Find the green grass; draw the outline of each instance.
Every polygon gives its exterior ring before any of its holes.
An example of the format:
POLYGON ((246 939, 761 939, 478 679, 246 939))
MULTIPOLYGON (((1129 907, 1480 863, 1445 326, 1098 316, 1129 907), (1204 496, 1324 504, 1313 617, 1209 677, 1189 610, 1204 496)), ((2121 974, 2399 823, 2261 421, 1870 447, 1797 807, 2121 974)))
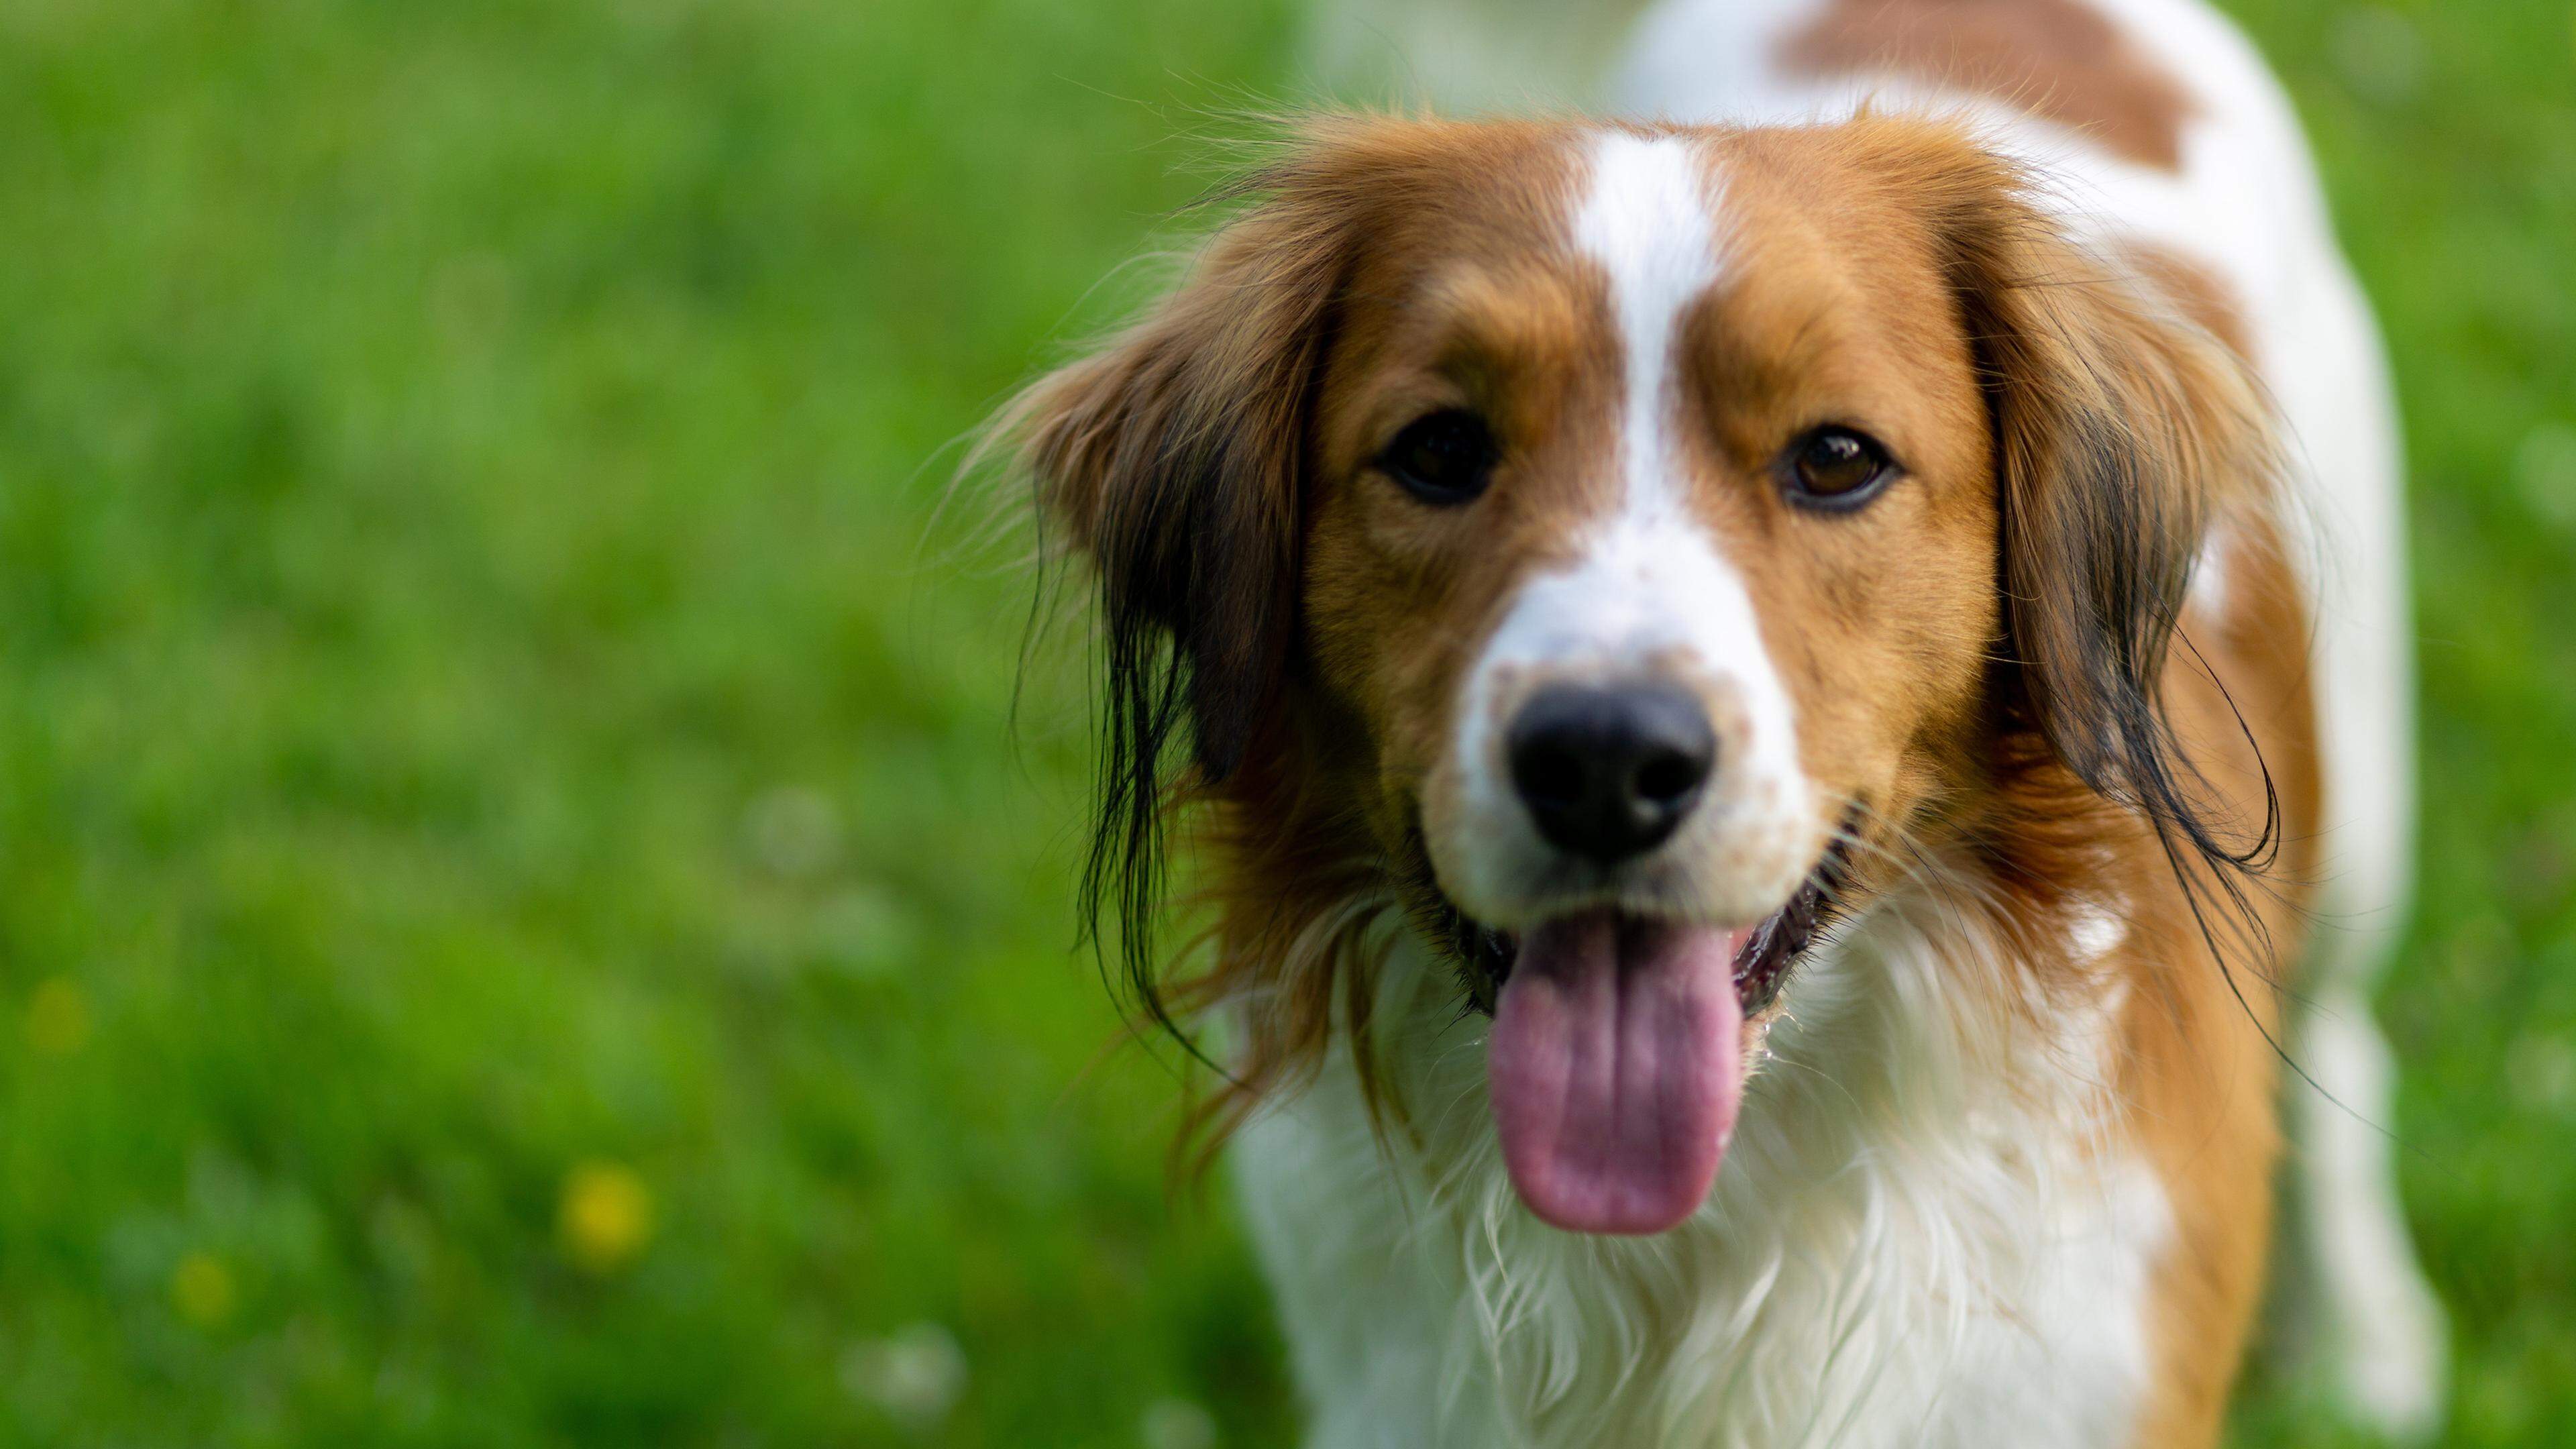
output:
MULTIPOLYGON (((1010 731, 1027 581, 933 515, 961 431, 1138 285, 1091 290, 1195 191, 1202 112, 1293 87, 1292 20, 1281 5, 956 1, 23 0, 0 10, 0 1187, 0 1442, 51 1445, 1126 1445, 1204 1405, 1228 1446, 1290 1443, 1293 1418, 1264 1294, 1225 1209, 1165 1200, 1171 1078, 1136 1052, 1102 1054, 1115 1014, 1071 938, 1083 742, 1078 672, 1041 667, 1010 731), (889 1417, 883 1379, 940 1379, 954 1339, 964 1391, 936 1424, 889 1417)), ((2323 151, 2348 240, 2387 316, 2409 412, 2424 649, 2425 903, 2386 1012, 2406 1065, 2407 1188, 2463 1350, 2456 1445, 2536 1444, 2576 1414, 2576 628, 2576 19, 2562 0, 2409 5, 2359 21, 2325 0, 2240 5, 2291 79, 2323 151)), ((2244 1443, 2333 1444, 2259 1386, 2244 1443)))

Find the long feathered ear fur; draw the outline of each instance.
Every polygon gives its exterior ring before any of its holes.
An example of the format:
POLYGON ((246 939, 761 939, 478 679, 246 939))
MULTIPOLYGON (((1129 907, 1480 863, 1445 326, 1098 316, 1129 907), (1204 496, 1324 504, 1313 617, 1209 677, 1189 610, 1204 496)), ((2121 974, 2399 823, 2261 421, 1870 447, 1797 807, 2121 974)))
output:
POLYGON ((1113 917, 1130 986, 1152 1019, 1172 1026, 1156 990, 1151 928, 1160 906, 1164 809, 1176 781, 1215 787, 1235 774, 1270 721, 1295 650, 1299 549, 1313 399, 1329 340, 1332 304, 1348 268, 1356 222, 1325 145, 1314 143, 1237 189, 1255 203, 1207 244, 1181 287, 1140 323, 1096 354, 1039 380, 1004 415, 1034 486, 1039 520, 1090 562, 1098 591, 1103 689, 1097 811, 1084 900, 1094 938, 1107 948, 1103 917, 1113 917))
POLYGON ((2213 818, 2212 797, 2172 735, 2161 689, 2191 580, 2211 519, 2230 507, 2275 498, 2280 466, 2274 416, 2243 362, 2219 340, 2073 240, 2035 197, 2024 171, 1952 133, 1927 135, 1904 158, 1911 191, 1931 198, 1931 216, 1983 377, 1993 429, 2009 660, 2005 707, 2043 737, 2052 755, 2088 787, 2146 818, 2177 865, 2240 901, 2237 880, 2268 865, 2280 843, 2277 802, 2259 823, 2213 818))

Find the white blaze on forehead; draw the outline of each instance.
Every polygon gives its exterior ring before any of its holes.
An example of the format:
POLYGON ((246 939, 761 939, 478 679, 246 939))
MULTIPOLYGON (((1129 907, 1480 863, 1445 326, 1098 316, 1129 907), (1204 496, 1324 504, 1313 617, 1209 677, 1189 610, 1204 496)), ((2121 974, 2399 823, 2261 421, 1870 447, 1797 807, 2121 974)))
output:
POLYGON ((1623 476, 1630 509, 1642 504, 1666 507, 1679 518, 1679 497, 1666 442, 1665 404, 1671 391, 1674 332, 1684 308, 1716 282, 1719 239, 1700 161, 1686 141, 1676 137, 1645 138, 1614 131, 1595 146, 1588 194, 1573 223, 1574 245, 1607 273, 1623 354, 1623 476))
POLYGON ((1690 688, 1709 711, 1720 755, 1705 802, 1664 852, 1683 881, 1673 906, 1724 916, 1760 915, 1777 907, 1813 864, 1814 832, 1787 698, 1767 655, 1743 579, 1688 502, 1695 474, 1676 425, 1685 404, 1676 363, 1682 320, 1722 277, 1725 251, 1707 160, 1687 137, 1610 132, 1594 140, 1581 200, 1570 218, 1568 243, 1606 279, 1621 361, 1616 452, 1595 462, 1613 483, 1609 507, 1578 526, 1572 563, 1525 580, 1477 665, 1460 718, 1459 757, 1473 840, 1458 843, 1442 874, 1467 905, 1505 924, 1532 884, 1552 876, 1553 856, 1517 803, 1501 745, 1510 712, 1540 682, 1661 678, 1690 688))

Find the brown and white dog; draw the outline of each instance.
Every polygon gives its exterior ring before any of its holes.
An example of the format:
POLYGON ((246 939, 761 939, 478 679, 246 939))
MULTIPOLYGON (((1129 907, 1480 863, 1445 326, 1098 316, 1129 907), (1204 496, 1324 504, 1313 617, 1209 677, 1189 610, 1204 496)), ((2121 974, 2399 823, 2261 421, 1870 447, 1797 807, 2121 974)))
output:
POLYGON ((2409 824, 2407 674, 2392 411, 2376 341, 2283 98, 2240 36, 2195 0, 1668 0, 1636 20, 1605 93, 1578 97, 1544 66, 1609 46, 1548 31, 1584 7, 1369 3, 1333 34, 1346 55, 1405 36, 1397 59, 1450 96, 1579 98, 1604 120, 1317 120, 1256 179, 1179 290, 1126 336, 1036 385, 1013 414, 1045 520, 1094 565, 1105 634, 1107 736, 1094 902, 1143 941, 1168 824, 1186 832, 1214 920, 1206 956, 1152 1000, 1224 1025, 1215 1100, 1323 1445, 2182 1446, 2214 1442, 2263 1283, 2288 1073, 2307 1338, 2360 1412, 2396 1432, 2424 1428, 2441 1397, 2440 1319, 2410 1261, 2387 1167, 2387 1062, 2365 996, 2403 909, 2409 824))

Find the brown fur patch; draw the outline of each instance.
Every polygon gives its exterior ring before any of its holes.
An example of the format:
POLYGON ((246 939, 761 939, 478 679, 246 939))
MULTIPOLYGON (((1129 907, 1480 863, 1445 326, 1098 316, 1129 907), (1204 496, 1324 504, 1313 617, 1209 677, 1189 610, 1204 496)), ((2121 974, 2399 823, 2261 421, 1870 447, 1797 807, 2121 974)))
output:
POLYGON ((2241 359, 2254 363, 2252 336, 2245 313, 2229 285, 2209 268, 2171 248, 2143 242, 2130 242, 2118 248, 2118 257, 2175 307, 2179 314, 2216 337, 2241 359))
MULTIPOLYGON (((1314 1068, 1338 1017, 1368 1071, 1371 964, 1357 939, 1376 912, 1351 910, 1355 898, 1400 905, 1386 875, 1412 825, 1380 762, 1403 757, 1406 725, 1430 713, 1439 653, 1509 580, 1462 564, 1456 522, 1386 497, 1352 528, 1334 528, 1345 477, 1407 420, 1439 405, 1474 404, 1511 423, 1532 456, 1578 460, 1600 449, 1586 400, 1616 368, 1601 355, 1602 298, 1579 279, 1537 263, 1557 253, 1571 149, 1563 126, 1343 120, 1316 123, 1284 159, 1245 185, 1252 204, 1207 246, 1183 287, 1109 348, 1038 383, 1009 414, 1037 483, 1041 515, 1065 529, 1097 574, 1109 643, 1108 735, 1091 896, 1135 948, 1159 914, 1163 829, 1181 821, 1207 870, 1200 900, 1212 915, 1199 970, 1158 982, 1147 958, 1128 963, 1147 1010, 1234 1012, 1238 1050, 1194 1120, 1219 1140, 1250 1106, 1314 1068), (1185 729, 1196 744, 1194 769, 1174 769, 1166 746, 1185 729), (1357 628, 1341 636, 1315 625, 1338 598, 1357 628), (1350 647, 1392 633, 1413 642, 1405 652, 1350 647)), ((1551 531, 1542 504, 1525 526, 1533 539, 1551 531)))
POLYGON ((1786 40, 1780 58, 1791 69, 1819 75, 1894 74, 1934 86, 1993 97, 2094 137, 2115 155, 2171 172, 2180 166, 2180 130, 2193 108, 2189 92, 2084 0, 1835 0, 1815 21, 1786 40))

